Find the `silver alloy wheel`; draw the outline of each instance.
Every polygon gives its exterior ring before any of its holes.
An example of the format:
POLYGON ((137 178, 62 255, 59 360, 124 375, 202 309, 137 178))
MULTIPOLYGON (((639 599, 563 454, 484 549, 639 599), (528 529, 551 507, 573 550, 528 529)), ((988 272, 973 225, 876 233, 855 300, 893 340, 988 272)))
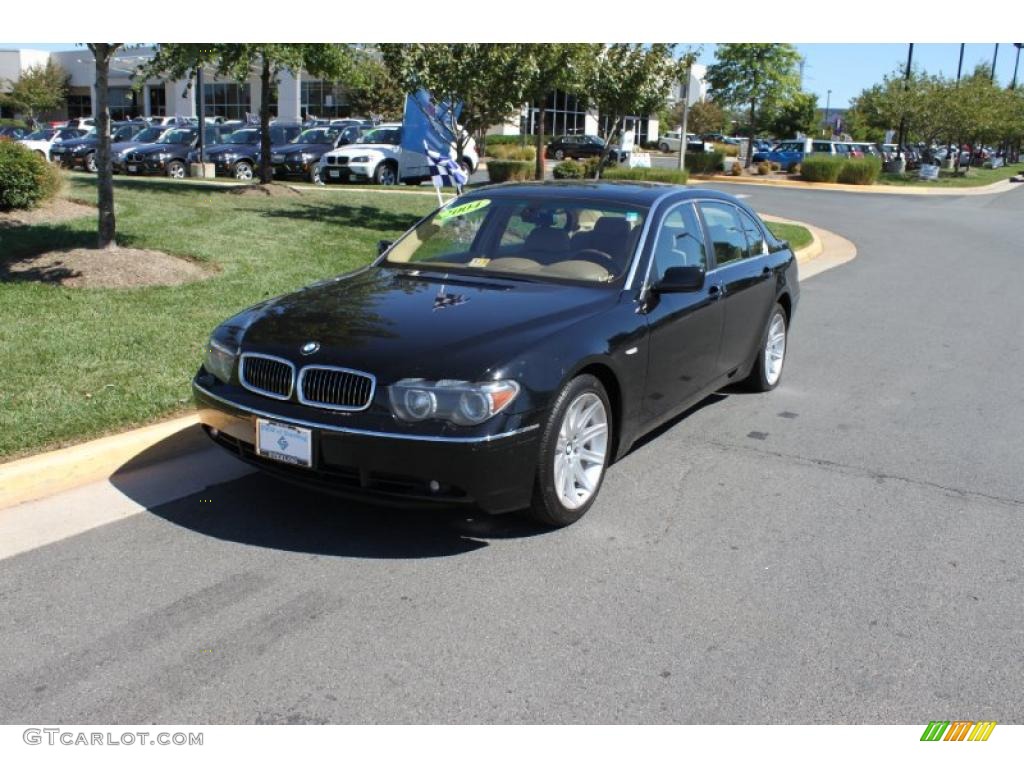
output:
POLYGON ((185 171, 185 167, 180 161, 174 161, 168 166, 167 170, 168 176, 175 179, 184 179, 186 175, 185 171))
POLYGON ((575 509, 586 503, 594 493, 600 482, 604 467, 608 444, 608 418, 604 403, 594 392, 585 392, 572 401, 565 413, 559 430, 554 459, 554 476, 555 490, 561 504, 568 509, 575 509))
POLYGON ((769 386, 774 386, 781 375, 784 362, 786 347, 786 323, 784 315, 780 312, 776 312, 772 317, 767 337, 764 359, 765 369, 765 379, 769 386))
POLYGON ((391 165, 384 165, 377 175, 379 185, 393 185, 397 184, 397 175, 391 165))
POLYGON ((564 159, 565 155, 564 151, 560 149, 554 153, 555 159, 560 160, 564 159))
POLYGON ((97 166, 95 157, 95 153, 90 153, 86 155, 85 162, 85 167, 88 172, 93 173, 97 173, 97 166))
POLYGON ((253 168, 248 162, 241 162, 235 165, 234 175, 237 180, 244 181, 251 181, 253 178, 253 168))

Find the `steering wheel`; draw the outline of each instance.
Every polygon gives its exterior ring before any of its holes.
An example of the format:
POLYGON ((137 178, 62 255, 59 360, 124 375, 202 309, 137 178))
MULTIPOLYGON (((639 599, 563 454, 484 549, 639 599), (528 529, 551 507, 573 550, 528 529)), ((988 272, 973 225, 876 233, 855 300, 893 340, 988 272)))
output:
POLYGON ((597 264, 603 267, 607 267, 609 262, 614 262, 613 256, 597 249, 587 248, 571 254, 572 260, 581 260, 597 264))

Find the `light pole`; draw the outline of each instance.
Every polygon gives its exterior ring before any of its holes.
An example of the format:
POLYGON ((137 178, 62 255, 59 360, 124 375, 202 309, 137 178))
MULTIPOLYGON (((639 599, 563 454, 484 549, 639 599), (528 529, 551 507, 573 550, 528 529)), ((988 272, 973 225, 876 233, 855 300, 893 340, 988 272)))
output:
POLYGON ((831 138, 830 117, 830 103, 831 89, 827 89, 827 94, 826 106, 825 115, 825 125, 830 128, 829 138, 831 138))
MULTIPOLYGON (((905 166, 905 161, 903 157, 903 146, 905 134, 905 114, 901 116, 899 131, 899 137, 897 149, 897 160, 903 168, 905 166)), ((912 42, 909 46, 908 57, 905 74, 904 91, 908 90, 911 71, 914 44, 912 42)))
POLYGON ((688 101, 688 97, 691 71, 690 67, 687 67, 684 77, 685 79, 682 91, 683 106, 682 119, 682 124, 680 130, 680 147, 678 161, 678 167, 680 171, 685 170, 685 157, 687 146, 688 101))
POLYGON ((994 83, 995 74, 997 57, 998 56, 999 44, 995 43, 994 52, 991 71, 990 80, 994 83))

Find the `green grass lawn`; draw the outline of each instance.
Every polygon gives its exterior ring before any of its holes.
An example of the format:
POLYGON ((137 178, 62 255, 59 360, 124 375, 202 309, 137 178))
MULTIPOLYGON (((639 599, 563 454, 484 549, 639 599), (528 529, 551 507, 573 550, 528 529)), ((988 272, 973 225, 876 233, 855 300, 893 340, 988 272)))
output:
POLYGON ((812 236, 810 231, 806 228, 802 226, 793 224, 774 222, 764 222, 775 237, 789 242, 792 249, 797 250, 808 245, 812 242, 812 236))
MULTIPOLYGON (((227 188, 200 188, 163 181, 123 181, 115 186, 120 245, 160 250, 218 266, 219 274, 201 282, 179 286, 126 289, 83 289, 5 280, 3 262, 50 249, 90 246, 95 242, 96 216, 55 224, 0 230, 0 443, 0 456, 5 459, 166 417, 190 406, 190 379, 201 360, 209 331, 232 313, 262 299, 365 264, 376 254, 377 240, 393 238, 437 204, 434 195, 312 191, 308 194, 274 198, 234 194, 227 188)), ((68 197, 85 202, 95 202, 94 180, 82 174, 69 175, 68 197)))
MULTIPOLYGON (((0 445, 0 458, 7 459, 160 419, 191 407, 190 380, 201 360, 209 331, 231 314, 258 301, 361 266, 375 256, 377 240, 392 239, 436 205, 435 194, 369 193, 365 190, 311 190, 305 194, 270 198, 251 193, 239 195, 229 187, 186 184, 160 179, 118 179, 115 192, 119 243, 123 246, 159 250, 216 266, 218 273, 207 280, 179 286, 124 289, 84 289, 8 279, 4 263, 48 250, 93 246, 95 241, 96 215, 59 223, 0 229, 0 445)), ((94 177, 69 173, 67 197, 90 204, 95 202, 94 177)), ((770 223, 771 230, 797 248, 811 240, 805 228, 770 223)))
POLYGON ((972 187, 983 186, 1010 178, 1024 171, 1024 164, 1017 164, 997 169, 971 168, 968 176, 954 176, 952 172, 940 171, 940 178, 933 181, 923 181, 918 178, 916 171, 909 172, 904 176, 883 173, 877 182, 882 185, 937 187, 972 187))

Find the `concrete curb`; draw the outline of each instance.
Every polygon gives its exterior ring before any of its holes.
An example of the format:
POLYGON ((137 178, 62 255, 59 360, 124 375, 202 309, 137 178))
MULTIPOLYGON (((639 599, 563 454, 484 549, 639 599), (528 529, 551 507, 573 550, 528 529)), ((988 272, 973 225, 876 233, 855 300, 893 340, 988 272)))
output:
POLYGON ((197 415, 193 413, 188 415, 58 450, 40 454, 0 465, 0 510, 25 502, 45 497, 109 477, 128 461, 135 459, 139 467, 168 459, 193 450, 206 439, 198 429, 181 439, 168 442, 166 449, 148 453, 143 460, 140 456, 169 438, 197 425, 197 415))
POLYGON ((825 231, 804 222, 784 218, 770 215, 762 215, 761 217, 764 221, 797 225, 806 228, 811 234, 812 242, 808 245, 793 252, 798 262, 802 264, 814 259, 822 253, 824 249, 821 236, 825 231))
POLYGON ((689 184, 712 183, 722 183, 810 190, 848 192, 853 193, 919 196, 965 196, 1002 194, 1023 185, 1007 179, 984 186, 955 188, 939 187, 934 188, 920 187, 906 187, 883 185, 866 185, 838 184, 743 177, 717 176, 691 176, 689 184))

